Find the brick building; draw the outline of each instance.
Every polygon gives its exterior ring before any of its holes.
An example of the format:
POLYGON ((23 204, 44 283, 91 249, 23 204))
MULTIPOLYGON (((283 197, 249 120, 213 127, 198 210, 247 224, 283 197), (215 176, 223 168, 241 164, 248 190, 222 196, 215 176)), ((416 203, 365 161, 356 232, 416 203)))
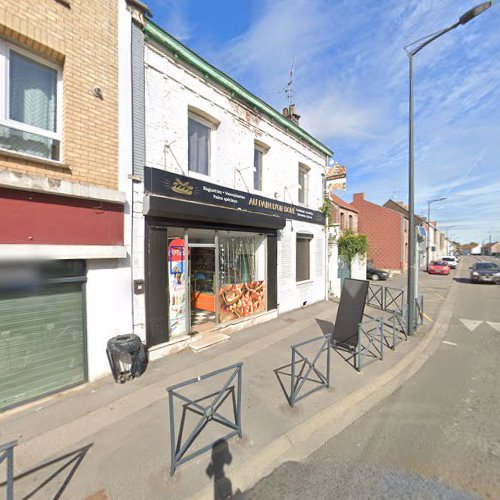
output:
POLYGON ((338 224, 340 231, 344 231, 348 230, 357 233, 358 231, 358 210, 351 205, 332 193, 329 194, 331 205, 331 215, 330 224, 338 224))
POLYGON ((407 224, 403 215, 390 209, 365 200, 364 193, 357 193, 353 195, 353 200, 350 205, 358 211, 358 231, 368 236, 368 258, 375 267, 394 272, 404 272, 407 267, 406 259, 407 251, 407 224))
POLYGON ((85 0, 0 0, 0 214, 0 367, 0 411, 4 408, 95 378, 107 372, 105 347, 108 337, 129 331, 131 323, 130 305, 130 274, 124 237, 124 207, 130 182, 126 174, 131 138, 119 123, 131 118, 120 115, 118 104, 123 93, 127 94, 127 74, 119 74, 120 32, 128 14, 124 0, 104 0, 92 2, 85 0))

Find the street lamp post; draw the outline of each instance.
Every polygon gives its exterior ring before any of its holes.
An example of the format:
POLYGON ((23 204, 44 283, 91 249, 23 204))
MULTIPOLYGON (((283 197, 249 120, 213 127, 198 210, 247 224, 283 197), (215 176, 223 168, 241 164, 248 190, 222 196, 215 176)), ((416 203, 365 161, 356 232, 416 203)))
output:
POLYGON ((414 108, 413 95, 413 57, 422 49, 433 41, 461 25, 464 25, 479 15, 490 7, 493 2, 487 1, 471 9, 462 15, 459 20, 450 26, 411 43, 406 46, 405 50, 409 58, 409 193, 408 197, 409 205, 409 220, 408 271, 408 290, 407 294, 408 314, 408 328, 407 330, 410 335, 414 333, 415 303, 415 253, 416 248, 415 235, 414 212, 414 128, 413 124, 414 120, 413 113, 414 108))
POLYGON ((448 199, 444 197, 437 199, 427 201, 428 207, 427 224, 428 228, 426 237, 427 241, 426 248, 426 270, 430 269, 429 268, 430 258, 430 236, 431 218, 430 220, 431 212, 431 205, 432 203, 442 201, 448 199))

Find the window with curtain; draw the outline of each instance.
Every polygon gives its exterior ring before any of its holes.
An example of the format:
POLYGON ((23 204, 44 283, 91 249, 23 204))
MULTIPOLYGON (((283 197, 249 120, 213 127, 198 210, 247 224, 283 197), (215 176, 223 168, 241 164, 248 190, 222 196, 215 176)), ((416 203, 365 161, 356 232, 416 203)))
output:
POLYGON ((0 125, 0 148, 6 149, 48 159, 60 160, 60 139, 59 135, 60 125, 57 119, 58 107, 58 69, 49 65, 16 51, 0 42, 0 55, 6 63, 3 67, 8 68, 6 74, 0 76, 6 84, 7 91, 5 95, 1 97, 3 110, 0 125))
POLYGON ((200 173, 205 175, 209 175, 210 157, 210 138, 211 128, 197 119, 190 116, 188 119, 188 167, 189 171, 200 173))

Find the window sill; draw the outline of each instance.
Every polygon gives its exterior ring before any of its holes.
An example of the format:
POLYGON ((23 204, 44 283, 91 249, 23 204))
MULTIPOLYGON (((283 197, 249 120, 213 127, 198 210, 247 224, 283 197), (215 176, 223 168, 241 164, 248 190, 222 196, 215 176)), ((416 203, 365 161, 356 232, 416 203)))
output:
POLYGON ((302 285, 310 283, 312 283, 315 281, 311 279, 307 279, 309 280, 298 281, 297 280, 296 285, 302 285))
POLYGON ((31 162, 66 170, 70 173, 71 169, 68 165, 63 162, 55 160, 52 160, 34 156, 27 154, 14 151, 6 149, 0 148, 0 156, 4 156, 12 158, 16 158, 31 162))

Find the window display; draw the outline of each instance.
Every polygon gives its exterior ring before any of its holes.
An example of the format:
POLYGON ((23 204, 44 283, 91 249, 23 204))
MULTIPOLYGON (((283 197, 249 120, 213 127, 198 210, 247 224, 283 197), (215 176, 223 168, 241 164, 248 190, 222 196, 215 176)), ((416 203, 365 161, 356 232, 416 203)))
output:
POLYGON ((218 236, 219 252, 219 322, 223 323, 254 314, 267 311, 266 296, 265 265, 266 251, 266 238, 262 235, 257 234, 220 231, 218 236))

